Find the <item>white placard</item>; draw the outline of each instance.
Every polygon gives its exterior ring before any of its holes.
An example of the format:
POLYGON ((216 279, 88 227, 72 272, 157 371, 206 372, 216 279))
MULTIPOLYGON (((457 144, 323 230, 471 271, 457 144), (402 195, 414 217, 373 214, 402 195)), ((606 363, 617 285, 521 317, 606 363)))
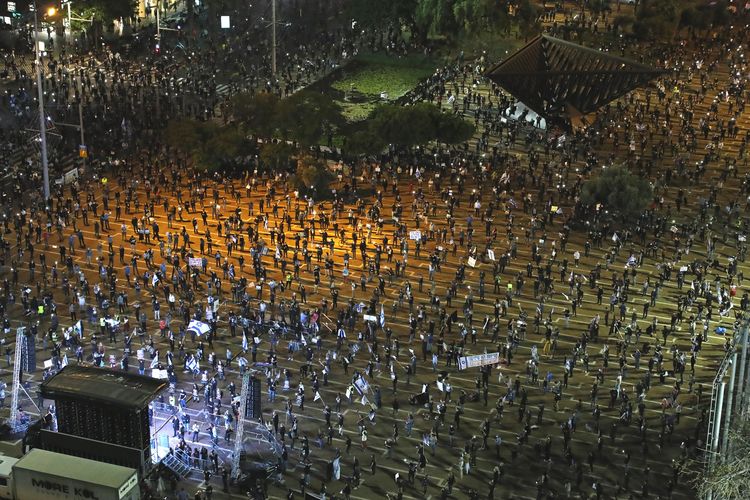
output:
POLYGON ((459 369, 462 370, 469 368, 484 366, 485 365, 498 364, 500 360, 498 351, 494 353, 489 353, 478 355, 459 357, 459 369))
POLYGON ((472 267, 475 267, 476 265, 476 259, 472 257, 469 257, 467 260, 467 264, 472 267))
POLYGON ((411 232, 410 230, 409 236, 410 240, 421 240, 421 231, 419 230, 412 230, 411 232))
POLYGON ((49 369, 53 367, 53 360, 51 359, 49 360, 45 360, 43 364, 45 369, 49 369))
POLYGON ((487 251, 488 258, 492 261, 495 261, 495 254, 493 250, 489 249, 487 251))
POLYGON ((220 21, 222 30, 223 29, 228 29, 231 27, 230 22, 230 16, 221 16, 220 21))
POLYGON ((189 260, 189 266, 192 267, 198 268, 202 268, 202 258, 198 257, 190 257, 189 260))
POLYGON ((370 321, 374 322, 378 320, 377 319, 376 316, 367 314, 363 315, 363 317, 364 321, 370 321))

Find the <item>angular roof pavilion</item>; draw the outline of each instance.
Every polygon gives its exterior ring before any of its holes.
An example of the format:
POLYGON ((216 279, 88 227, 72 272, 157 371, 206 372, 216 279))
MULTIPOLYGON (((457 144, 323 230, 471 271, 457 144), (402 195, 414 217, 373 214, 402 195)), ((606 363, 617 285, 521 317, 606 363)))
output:
POLYGON ((548 120, 568 122, 591 112, 634 89, 644 85, 664 71, 617 56, 546 35, 539 35, 508 58, 492 67, 486 72, 486 76, 505 89, 525 105, 548 120))

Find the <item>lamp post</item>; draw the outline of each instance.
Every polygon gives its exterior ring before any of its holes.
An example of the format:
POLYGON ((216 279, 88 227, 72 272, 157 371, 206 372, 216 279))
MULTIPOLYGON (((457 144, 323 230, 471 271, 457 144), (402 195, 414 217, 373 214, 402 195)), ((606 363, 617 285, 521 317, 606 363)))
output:
POLYGON ((72 17, 72 2, 73 1, 69 0, 63 3, 67 8, 68 32, 69 34, 65 41, 69 40, 71 41, 67 43, 72 43, 76 40, 73 34, 72 21, 83 22, 93 24, 94 19, 94 15, 89 19, 78 17, 72 17))
POLYGON ((68 20, 68 28, 69 36, 72 40, 72 18, 71 7, 71 3, 72 2, 68 1, 64 4, 67 6, 68 20))
POLYGON ((34 0, 34 34, 35 56, 36 76, 38 92, 39 121, 40 133, 41 159, 43 175, 43 180, 44 198, 46 202, 49 199, 50 193, 47 148, 45 115, 44 108, 44 97, 41 62, 41 53, 38 38, 38 16, 36 0, 34 0))
POLYGON ((157 43, 160 44, 160 29, 161 31, 160 22, 160 5, 159 0, 156 0, 156 14, 157 36, 157 43))
POLYGON ((276 14, 276 0, 272 0, 272 74, 275 78, 277 71, 277 40, 276 27, 277 23, 276 14))
MULTIPOLYGON (((78 82, 79 98, 78 110, 79 116, 80 134, 81 146, 85 146, 84 126, 83 115, 83 91, 82 78, 79 74, 78 82)), ((85 171, 86 164, 87 152, 86 155, 82 155, 82 159, 84 171, 85 171)))

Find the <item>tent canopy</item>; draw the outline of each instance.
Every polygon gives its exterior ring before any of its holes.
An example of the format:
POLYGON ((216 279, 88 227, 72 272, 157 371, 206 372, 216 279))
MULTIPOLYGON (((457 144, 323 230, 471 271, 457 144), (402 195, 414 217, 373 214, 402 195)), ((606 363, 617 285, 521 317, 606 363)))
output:
POLYGON ((601 51, 579 45, 547 35, 539 35, 508 58, 492 67, 486 72, 486 76, 505 89, 531 109, 545 118, 570 121, 592 112, 632 90, 647 83, 664 71, 601 51))

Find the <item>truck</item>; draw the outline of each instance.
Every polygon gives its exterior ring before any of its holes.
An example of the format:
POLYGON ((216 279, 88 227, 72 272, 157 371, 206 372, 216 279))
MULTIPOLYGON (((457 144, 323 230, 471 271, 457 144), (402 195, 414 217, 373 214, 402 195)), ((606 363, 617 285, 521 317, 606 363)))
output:
POLYGON ((13 500, 12 483, 12 467, 18 462, 18 458, 11 457, 1 454, 0 455, 0 500, 13 500))
POLYGON ((141 500, 137 471, 134 469, 39 449, 32 449, 13 464, 10 477, 6 478, 11 486, 12 500, 141 500))

